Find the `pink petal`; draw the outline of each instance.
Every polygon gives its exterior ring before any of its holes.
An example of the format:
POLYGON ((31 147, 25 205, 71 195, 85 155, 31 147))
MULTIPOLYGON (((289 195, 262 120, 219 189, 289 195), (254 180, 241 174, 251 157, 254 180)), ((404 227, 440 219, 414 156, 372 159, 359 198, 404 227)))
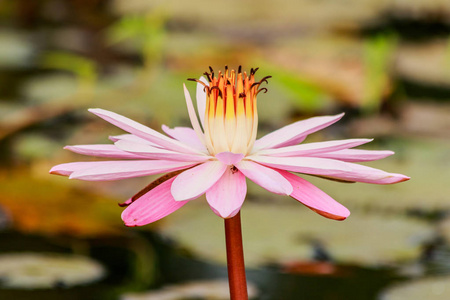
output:
POLYGON ((171 186, 175 178, 171 178, 148 192, 133 202, 123 211, 121 216, 126 226, 142 226, 156 221, 170 214, 185 205, 189 201, 175 201, 170 191, 171 186))
POLYGON ((133 198, 130 198, 125 201, 126 202, 119 203, 117 204, 121 207, 125 207, 128 206, 136 200, 133 200, 133 198))
POLYGON ((278 194, 285 195, 289 195, 292 193, 293 189, 290 183, 277 171, 254 162, 246 160, 241 160, 236 166, 243 174, 251 180, 265 189, 271 192, 278 194))
POLYGON ((100 145, 83 145, 67 146, 63 148, 79 154, 100 157, 104 157, 122 159, 141 159, 146 157, 124 151, 119 149, 114 145, 110 145, 106 144, 107 145, 98 144, 100 145))
POLYGON ((359 162, 379 160, 394 154, 394 152, 388 150, 378 151, 372 150, 350 149, 341 150, 330 152, 322 153, 307 155, 309 156, 325 158, 334 159, 349 162, 359 162))
POLYGON ((408 180, 409 177, 399 174, 390 173, 380 170, 361 165, 330 159, 311 157, 281 157, 259 156, 249 156, 247 158, 264 165, 275 168, 289 171, 322 176, 348 181, 353 181, 378 184, 390 184, 408 180))
POLYGON ((101 109, 89 109, 89 111, 95 114, 103 119, 120 128, 139 137, 149 141, 167 149, 178 152, 191 153, 199 153, 196 150, 176 140, 170 138, 148 127, 141 124, 130 119, 115 113, 101 109))
MULTIPOLYGON (((199 83, 197 83, 196 93, 197 109, 201 124, 204 129, 204 122, 206 107, 206 95, 205 86, 199 83)), ((207 85, 209 85, 209 83, 203 76, 198 79, 207 85)))
POLYGON ((121 135, 113 136, 109 136, 109 139, 114 142, 121 140, 123 140, 137 143, 146 144, 154 146, 161 147, 145 139, 139 137, 132 134, 123 134, 121 135))
POLYGON ((177 152, 172 151, 143 144, 140 144, 123 140, 120 140, 115 143, 116 147, 122 150, 146 157, 149 159, 157 159, 170 160, 181 161, 202 162, 211 158, 211 156, 207 156, 203 154, 189 154, 177 152))
POLYGON ((206 198, 211 208, 219 217, 226 218, 230 218, 236 215, 239 211, 245 199, 247 188, 245 177, 240 171, 228 167, 222 176, 211 188, 206 191, 206 198))
POLYGON ((197 164, 194 162, 183 162, 160 160, 134 160, 132 161, 107 161, 85 162, 80 162, 60 165, 55 167, 54 173, 64 175, 69 174, 71 179, 77 179, 91 181, 103 181, 116 180, 151 175, 179 170, 187 168, 197 164), (60 170, 65 167, 65 171, 60 170), (65 172, 67 174, 61 174, 61 172, 65 172))
POLYGON ((266 149, 259 151, 255 154, 259 155, 280 156, 284 157, 287 156, 311 156, 312 154, 321 153, 340 150, 358 146, 372 141, 374 139, 349 139, 345 140, 341 140, 321 142, 311 143, 285 147, 272 149, 266 149))
POLYGON ((215 156, 218 160, 227 165, 234 165, 238 163, 243 159, 244 155, 245 154, 238 153, 226 152, 222 152, 215 155, 215 156))
POLYGON ((226 170, 227 166, 219 161, 213 160, 215 161, 209 161, 187 170, 180 174, 173 183, 171 189, 174 199, 178 201, 195 199, 206 192, 209 188, 217 182, 226 170))
POLYGON ((48 172, 51 174, 65 176, 70 176, 73 172, 81 170, 86 168, 87 163, 73 162, 71 163, 66 163, 57 165, 51 168, 52 169, 48 172))
POLYGON ((342 118, 344 114, 343 113, 338 115, 332 116, 327 116, 315 117, 293 123, 270 133, 255 141, 253 153, 257 151, 262 149, 273 148, 277 148, 287 146, 295 145, 301 142, 305 139, 307 135, 322 129, 336 122, 342 118))
POLYGON ((345 207, 333 199, 328 195, 306 180, 288 172, 280 170, 280 174, 286 178, 291 184, 293 188, 293 192, 290 196, 297 200, 312 210, 325 217, 336 220, 344 220, 350 215, 350 211, 345 207))
POLYGON ((186 87, 183 83, 184 92, 189 116, 192 126, 198 137, 202 142, 203 144, 204 138, 203 132, 202 130, 199 123, 192 100, 190 96, 189 92, 186 87))
POLYGON ((172 129, 165 125, 162 125, 162 129, 166 134, 179 141, 187 145, 204 153, 207 153, 207 150, 204 144, 199 140, 198 136, 195 131, 191 128, 187 127, 176 127, 172 129))

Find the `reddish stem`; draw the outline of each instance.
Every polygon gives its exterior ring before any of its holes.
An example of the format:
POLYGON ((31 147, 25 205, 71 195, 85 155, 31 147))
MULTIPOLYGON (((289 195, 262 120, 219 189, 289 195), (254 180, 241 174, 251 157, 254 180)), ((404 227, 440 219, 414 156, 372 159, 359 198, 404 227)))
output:
POLYGON ((248 300, 246 277, 245 270, 242 239, 241 228, 240 212, 233 217, 225 220, 225 231, 227 255, 228 279, 229 279, 230 297, 231 300, 248 300))

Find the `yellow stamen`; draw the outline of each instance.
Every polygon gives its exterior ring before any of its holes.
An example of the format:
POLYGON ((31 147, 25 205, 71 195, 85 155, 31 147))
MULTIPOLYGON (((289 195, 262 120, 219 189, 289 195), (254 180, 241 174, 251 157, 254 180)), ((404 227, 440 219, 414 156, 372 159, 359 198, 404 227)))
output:
POLYGON ((209 84, 205 88, 207 95, 207 99, 205 115, 205 139, 208 150, 213 155, 222 152, 229 151, 235 153, 242 153, 246 155, 250 152, 256 138, 256 134, 258 121, 257 110, 257 94, 263 89, 258 89, 262 82, 266 82, 269 77, 265 77, 260 81, 255 83, 254 74, 259 69, 251 69, 250 73, 242 72, 240 66, 237 72, 226 67, 224 74, 220 70, 216 78, 212 69, 210 67, 211 74, 205 73, 209 80, 209 84))

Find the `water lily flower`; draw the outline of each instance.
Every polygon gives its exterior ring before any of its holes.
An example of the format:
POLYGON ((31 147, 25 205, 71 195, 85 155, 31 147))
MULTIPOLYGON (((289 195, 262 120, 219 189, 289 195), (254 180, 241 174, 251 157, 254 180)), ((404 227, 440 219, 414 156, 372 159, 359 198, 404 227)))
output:
POLYGON ((254 68, 248 74, 239 68, 237 72, 228 69, 215 75, 212 69, 197 81, 196 99, 198 118, 188 90, 184 84, 184 93, 192 128, 162 126, 165 135, 121 115, 101 109, 88 109, 94 114, 129 133, 110 137, 114 144, 65 146, 67 150, 86 155, 117 159, 109 161, 77 162, 56 165, 49 173, 67 176, 72 179, 95 181, 105 181, 168 173, 125 202, 128 207, 121 214, 126 226, 140 226, 159 220, 180 208, 188 202, 204 194, 214 213, 223 218, 231 218, 239 212, 247 193, 246 177, 272 193, 290 196, 319 214, 331 219, 342 220, 349 216, 349 210, 296 173, 308 174, 341 181, 380 184, 390 184, 408 180, 407 176, 388 172, 355 163, 381 159, 393 154, 393 151, 381 151, 350 149, 371 141, 371 139, 350 139, 300 144, 307 136, 340 120, 344 114, 315 117, 293 123, 257 139, 258 116, 257 111, 257 94, 268 89, 260 87, 269 77, 256 81, 254 68))

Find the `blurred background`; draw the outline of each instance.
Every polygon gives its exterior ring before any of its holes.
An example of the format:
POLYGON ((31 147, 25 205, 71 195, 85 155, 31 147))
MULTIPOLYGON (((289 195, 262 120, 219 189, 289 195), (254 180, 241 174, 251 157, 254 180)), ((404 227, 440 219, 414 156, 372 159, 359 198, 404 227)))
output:
POLYGON ((347 112, 341 122, 308 138, 307 142, 347 138, 376 138, 363 149, 391 149, 396 155, 368 165, 412 177, 411 181, 391 186, 377 186, 359 183, 346 184, 305 177, 351 210, 352 214, 346 221, 338 222, 322 218, 290 198, 273 195, 249 183, 249 192, 242 214, 245 252, 251 299, 378 299, 448 299, 450 287, 450 200, 450 2, 445 0, 304 0, 211 2, 198 0, 184 1, 118 0, 1 0, 0 9, 0 299, 228 299, 226 277, 223 221, 211 212, 203 197, 162 220, 141 228, 125 228, 120 218, 122 209, 116 204, 130 197, 155 178, 149 177, 116 182, 85 182, 49 175, 48 171, 54 164, 93 159, 62 150, 65 145, 109 143, 108 136, 122 134, 120 130, 87 112, 87 108, 98 107, 122 114, 158 130, 165 124, 171 126, 190 126, 182 90, 183 83, 195 94, 195 84, 185 79, 199 76, 211 66, 216 70, 242 65, 244 70, 259 66, 257 79, 271 74, 267 93, 258 95, 259 136, 295 121, 312 116, 347 112))

